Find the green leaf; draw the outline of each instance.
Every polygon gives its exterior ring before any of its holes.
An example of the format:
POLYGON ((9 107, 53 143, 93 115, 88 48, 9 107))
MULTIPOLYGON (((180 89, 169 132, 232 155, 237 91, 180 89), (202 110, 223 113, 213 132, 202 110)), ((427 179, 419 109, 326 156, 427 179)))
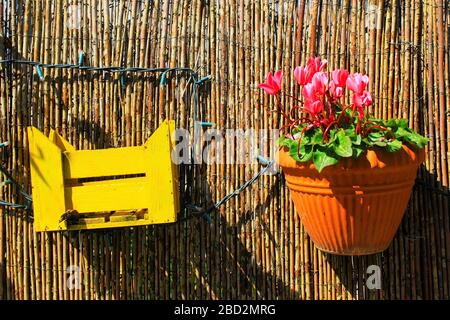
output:
POLYGON ((386 121, 385 120, 384 124, 386 127, 393 128, 400 128, 407 129, 408 127, 408 120, 404 119, 390 119, 386 121))
POLYGON ((384 137, 384 134, 382 132, 378 131, 376 132, 372 132, 367 135, 367 137, 371 142, 375 142, 380 140, 380 139, 384 137))
POLYGON ((351 138, 352 140, 359 136, 360 135, 357 135, 354 127, 352 126, 351 128, 345 129, 345 135, 351 138))
POLYGON ((314 153, 313 157, 313 161, 315 166, 319 173, 326 167, 329 166, 334 165, 339 162, 338 161, 337 157, 328 149, 323 147, 319 147, 314 153))
POLYGON ((406 119, 397 119, 397 127, 406 128, 408 128, 408 120, 406 119))
POLYGON ((373 145, 380 147, 385 147, 387 146, 387 142, 385 141, 380 141, 382 140, 373 142, 373 145))
POLYGON ((401 141, 396 139, 396 140, 391 141, 387 143, 386 150, 389 152, 396 152, 400 150, 402 146, 402 142, 401 141))
POLYGON ((394 133, 397 139, 407 142, 419 148, 424 148, 429 141, 429 140, 430 139, 426 138, 409 128, 399 128, 394 133))
POLYGON ((333 146, 334 152, 338 155, 342 157, 351 157, 353 153, 352 148, 352 142, 350 138, 351 137, 346 136, 345 132, 343 130, 339 130, 336 135, 337 139, 334 145, 333 146))
POLYGON ((291 140, 290 147, 289 149, 290 155, 294 160, 299 162, 301 161, 298 154, 298 141, 296 140, 291 140))
POLYGON ((365 148, 364 148, 360 146, 354 146, 353 149, 353 158, 356 159, 365 151, 365 148))
POLYGON ((362 143, 366 145, 368 149, 369 148, 373 145, 373 144, 372 140, 371 142, 366 136, 366 138, 362 138, 362 143))
POLYGON ((312 137, 310 142, 312 145, 321 144, 323 139, 323 134, 321 130, 317 130, 312 137))
POLYGON ((413 132, 408 136, 404 138, 406 138, 410 141, 409 142, 420 148, 421 148, 425 147, 429 140, 429 139, 426 138, 415 132, 413 132))
POLYGON ((306 131, 305 131, 302 136, 302 144, 311 144, 312 138, 315 134, 315 130, 311 129, 306 131))
POLYGON ((285 146, 289 147, 290 143, 290 139, 286 138, 285 135, 281 135, 277 141, 277 144, 280 146, 285 146))
POLYGON ((361 145, 361 141, 362 141, 361 135, 358 134, 351 138, 352 140, 353 145, 359 145, 357 146, 361 145))
POLYGON ((337 133, 336 129, 333 129, 329 131, 329 139, 327 145, 329 145, 333 144, 336 140, 336 131, 337 133))
POLYGON ((367 137, 369 142, 370 142, 369 145, 371 146, 386 147, 387 145, 386 139, 384 135, 384 132, 378 131, 377 132, 373 132, 369 133, 367 137))
POLYGON ((300 147, 300 154, 299 156, 298 149, 298 140, 292 140, 291 144, 290 145, 290 154, 293 159, 299 162, 305 162, 309 161, 312 157, 313 153, 313 146, 304 144, 302 139, 302 141, 300 147))
POLYGON ((313 148, 315 148, 311 145, 306 145, 302 143, 300 147, 300 161, 302 162, 306 162, 310 160, 312 158, 313 154, 313 148))
POLYGON ((395 136, 398 138, 409 136, 410 132, 409 133, 408 128, 403 128, 402 127, 398 128, 395 132, 395 136))

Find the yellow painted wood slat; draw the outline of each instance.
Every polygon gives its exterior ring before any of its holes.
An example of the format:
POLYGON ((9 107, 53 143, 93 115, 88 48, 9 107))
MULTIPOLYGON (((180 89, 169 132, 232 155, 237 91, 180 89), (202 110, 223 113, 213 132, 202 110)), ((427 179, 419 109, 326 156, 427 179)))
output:
POLYGON ((143 147, 124 147, 124 148, 93 150, 83 150, 72 152, 64 152, 63 160, 64 174, 65 179, 73 179, 121 175, 127 175, 144 173, 146 169, 143 147))
POLYGON ((148 196, 149 201, 148 206, 148 210, 149 214, 155 223, 172 222, 176 220, 179 209, 178 182, 178 168, 173 163, 171 157, 171 152, 173 148, 174 121, 169 122, 165 121, 153 134, 146 142, 145 145, 148 160, 147 165, 147 179, 151 185, 148 196))
POLYGON ((58 230, 64 228, 64 225, 59 223, 60 216, 65 212, 64 186, 61 149, 53 143, 35 127, 28 127, 28 133, 32 189, 35 230, 37 231, 58 230))
POLYGON ((62 151, 75 151, 76 149, 66 140, 55 131, 56 130, 50 129, 49 138, 49 140, 59 147, 62 151))
POLYGON ((141 182, 137 183, 133 182, 124 182, 118 183, 70 187, 65 187, 65 203, 67 209, 75 210, 80 213, 108 211, 129 210, 148 208, 148 199, 147 195, 150 185, 148 182, 141 182))

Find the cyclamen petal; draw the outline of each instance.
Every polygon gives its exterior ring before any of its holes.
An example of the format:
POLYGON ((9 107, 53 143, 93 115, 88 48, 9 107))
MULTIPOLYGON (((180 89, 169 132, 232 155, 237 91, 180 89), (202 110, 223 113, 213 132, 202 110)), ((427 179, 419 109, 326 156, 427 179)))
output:
POLYGON ((368 91, 364 91, 363 96, 363 100, 362 98, 363 103, 365 106, 369 106, 372 105, 373 101, 371 95, 368 91))
POLYGON ((305 67, 296 67, 294 71, 294 76, 296 80, 296 82, 300 85, 304 85, 308 83, 309 81, 307 71, 305 67))
POLYGON ((332 96, 336 99, 342 98, 344 90, 342 87, 336 86, 335 82, 332 79, 329 84, 329 90, 332 96))
POLYGON ((312 57, 308 59, 307 64, 307 68, 308 66, 311 70, 313 74, 317 72, 321 71, 325 68, 327 64, 327 60, 325 59, 321 60, 320 57, 318 57, 314 58, 312 57))
POLYGON ((342 87, 343 89, 346 85, 347 80, 349 75, 348 71, 344 69, 337 69, 333 71, 332 72, 332 79, 337 87, 342 87))
POLYGON ((281 89, 282 73, 281 71, 277 71, 274 77, 270 71, 267 75, 267 77, 266 82, 258 85, 261 88, 268 94, 270 95, 274 95, 278 94, 281 89))
POLYGON ((305 106, 305 110, 309 111, 312 115, 315 115, 323 111, 324 106, 320 100, 313 101, 309 100, 308 99, 305 103, 304 108, 305 106))
POLYGON ((298 68, 303 68, 302 72, 304 72, 304 77, 300 81, 296 78, 298 83, 302 85, 303 85, 312 81, 311 80, 316 73, 321 71, 325 68, 327 64, 327 60, 322 60, 318 57, 316 58, 312 57, 308 59, 308 60, 305 67, 300 67, 298 68))
POLYGON ((337 98, 341 98, 343 95, 343 88, 341 87, 336 87, 334 95, 337 98))
POLYGON ((273 87, 273 88, 277 88, 279 87, 272 74, 273 73, 269 73, 267 77, 267 84, 273 87))
POLYGON ((301 137, 301 133, 297 132, 299 133, 294 134, 292 137, 293 140, 297 140, 301 137))
POLYGON ((313 76, 312 81, 312 83, 315 89, 317 95, 321 95, 325 94, 328 81, 328 79, 326 73, 322 72, 318 72, 313 76))
POLYGON ((277 84, 280 89, 281 89, 281 85, 283 73, 281 70, 277 70, 279 71, 276 71, 274 76, 274 80, 277 84))
POLYGON ((307 83, 303 88, 302 93, 303 97, 307 100, 316 100, 317 98, 315 94, 315 88, 313 84, 311 83, 307 83))
POLYGON ((369 92, 365 91, 361 94, 359 94, 355 93, 352 98, 353 103, 356 107, 358 112, 358 116, 360 120, 362 120, 364 116, 364 107, 366 107, 372 105, 372 98, 369 92))
POLYGON ((362 96, 358 94, 355 93, 352 98, 352 101, 354 105, 358 107, 363 105, 362 98, 362 96))
POLYGON ((323 59, 320 64, 319 69, 319 71, 322 71, 327 65, 327 60, 325 59, 323 59))
POLYGON ((267 94, 271 95, 275 95, 279 92, 277 90, 272 87, 272 86, 265 83, 264 83, 257 85, 267 93, 267 94))
POLYGON ((332 95, 335 96, 336 86, 334 81, 332 79, 329 83, 329 90, 332 95))
POLYGON ((316 67, 316 58, 312 57, 310 57, 307 61, 306 66, 308 67, 312 67, 315 71, 316 67))
POLYGON ((366 87, 369 81, 369 79, 367 75, 363 75, 359 73, 356 73, 349 75, 346 82, 348 88, 355 93, 361 95, 366 87))
POLYGON ((363 80, 361 81, 365 83, 366 86, 369 82, 369 77, 367 75, 363 75, 361 79, 363 80))
POLYGON ((306 68, 305 66, 306 70, 306 78, 308 84, 309 82, 310 84, 311 80, 316 72, 314 67, 307 66, 306 68))
POLYGON ((373 104, 372 98, 369 92, 367 91, 365 91, 361 94, 354 94, 352 100, 354 105, 358 107, 363 106, 369 106, 373 104))

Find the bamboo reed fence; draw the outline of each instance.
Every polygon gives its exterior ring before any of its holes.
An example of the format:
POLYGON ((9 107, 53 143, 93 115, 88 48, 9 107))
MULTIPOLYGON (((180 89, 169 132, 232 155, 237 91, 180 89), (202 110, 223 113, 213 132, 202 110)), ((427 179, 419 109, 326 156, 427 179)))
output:
MULTIPOLYGON (((449 149, 450 2, 442 0, 365 0, 276 1, 272 0, 3 0, 0 4, 0 59, 21 59, 52 63, 77 63, 80 50, 86 53, 85 66, 191 67, 203 75, 212 75, 212 82, 199 93, 203 119, 214 122, 217 128, 276 128, 280 120, 275 114, 267 115, 265 107, 273 102, 256 87, 270 70, 282 69, 287 80, 293 78, 292 69, 314 54, 328 59, 330 68, 343 67, 370 74, 370 89, 375 99, 372 111, 377 117, 407 117, 411 126, 430 137, 425 165, 421 168, 405 217, 393 243, 385 253, 363 257, 341 257, 324 254, 315 248, 298 219, 281 175, 265 175, 250 189, 213 214, 211 226, 197 218, 174 224, 91 232, 36 233, 24 210, 6 208, 0 209, 0 299, 448 299, 450 294, 449 149), (382 289, 372 291, 366 285, 370 264, 381 267, 382 289), (70 290, 67 284, 69 266, 80 267, 81 287, 70 290)), ((169 78, 166 86, 159 86, 159 79, 152 74, 120 74, 63 69, 43 69, 43 80, 30 65, 1 64, 0 68, 1 140, 11 142, 1 153, 2 160, 20 183, 30 192, 26 126, 35 125, 46 133, 53 127, 79 149, 140 145, 164 118, 176 119, 179 127, 185 127, 190 116, 192 84, 181 76, 169 78)), ((260 169, 255 165, 197 165, 193 186, 195 202, 205 204, 220 198, 234 189, 260 169)), ((23 202, 13 185, 3 184, 1 192, 3 201, 23 202)), ((283 88, 296 93, 298 89, 286 80, 283 88)))

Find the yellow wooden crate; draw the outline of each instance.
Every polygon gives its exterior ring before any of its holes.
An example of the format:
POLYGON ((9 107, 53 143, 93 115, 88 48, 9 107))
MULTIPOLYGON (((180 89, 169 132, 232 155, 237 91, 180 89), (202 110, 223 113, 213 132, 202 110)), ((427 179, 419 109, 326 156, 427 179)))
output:
POLYGON ((35 127, 28 127, 32 191, 35 231, 43 231, 74 230, 125 227, 176 222, 179 206, 178 183, 178 170, 171 160, 171 152, 174 146, 174 121, 164 121, 143 146, 92 150, 77 150, 56 132, 52 130, 48 138, 35 127))

